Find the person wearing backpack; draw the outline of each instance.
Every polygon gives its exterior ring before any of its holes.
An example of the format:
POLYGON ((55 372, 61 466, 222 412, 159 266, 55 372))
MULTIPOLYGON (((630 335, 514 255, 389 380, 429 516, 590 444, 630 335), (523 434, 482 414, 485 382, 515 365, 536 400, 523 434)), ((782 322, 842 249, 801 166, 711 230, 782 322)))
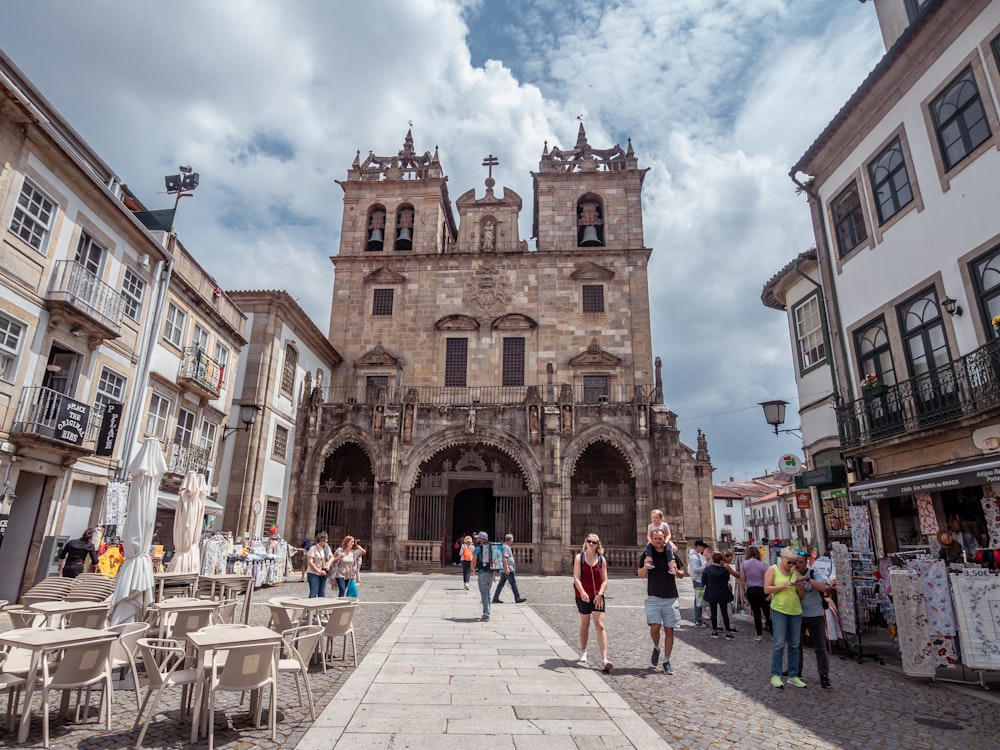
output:
POLYGON ((492 546, 490 543, 488 534, 484 531, 480 531, 475 538, 477 546, 476 553, 476 566, 478 587, 481 595, 483 613, 479 621, 486 622, 490 619, 491 589, 493 578, 492 546))
POLYGON ((467 592, 469 589, 469 583, 471 575, 472 566, 475 554, 475 549, 471 536, 465 536, 462 542, 460 550, 460 557, 462 569, 464 588, 467 592))
POLYGON ((604 594, 608 584, 606 560, 603 555, 603 549, 597 534, 591 532, 587 536, 581 551, 575 558, 573 571, 575 600, 580 617, 580 630, 579 635, 581 654, 578 662, 586 664, 590 622, 593 622, 601 655, 603 671, 610 672, 613 666, 607 657, 607 637, 604 620, 605 612, 604 594))

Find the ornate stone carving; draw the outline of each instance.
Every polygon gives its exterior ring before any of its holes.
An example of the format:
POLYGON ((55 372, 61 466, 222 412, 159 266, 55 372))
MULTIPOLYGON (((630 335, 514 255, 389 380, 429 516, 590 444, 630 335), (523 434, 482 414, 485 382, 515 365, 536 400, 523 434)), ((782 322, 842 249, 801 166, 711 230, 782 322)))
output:
POLYGON ((494 317, 507 311, 507 301, 499 271, 488 261, 484 261, 480 267, 468 281, 466 285, 466 293, 463 299, 464 305, 478 317, 494 317))

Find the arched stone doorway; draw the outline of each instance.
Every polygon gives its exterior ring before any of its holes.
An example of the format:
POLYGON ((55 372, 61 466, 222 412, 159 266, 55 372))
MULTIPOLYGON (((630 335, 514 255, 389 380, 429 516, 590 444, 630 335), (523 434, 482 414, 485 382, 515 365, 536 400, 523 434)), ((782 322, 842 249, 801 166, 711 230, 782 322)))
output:
POLYGON ((636 484, 626 458, 609 442, 597 441, 587 447, 577 460, 571 479, 571 544, 579 544, 586 534, 594 532, 600 536, 604 547, 633 547, 637 544, 636 499, 636 484))
POLYGON ((365 542, 371 542, 374 498, 374 475, 369 457, 360 445, 348 442, 342 445, 326 457, 319 481, 316 526, 316 531, 325 531, 329 534, 332 546, 336 547, 344 536, 349 534, 365 542))
POLYGON ((416 483, 410 494, 407 535, 408 543, 434 542, 442 544, 441 562, 451 562, 452 544, 459 534, 472 534, 484 529, 493 540, 498 540, 506 533, 513 533, 519 544, 531 544, 536 536, 533 499, 521 470, 516 462, 499 449, 487 444, 453 446, 440 451, 422 464, 416 483))

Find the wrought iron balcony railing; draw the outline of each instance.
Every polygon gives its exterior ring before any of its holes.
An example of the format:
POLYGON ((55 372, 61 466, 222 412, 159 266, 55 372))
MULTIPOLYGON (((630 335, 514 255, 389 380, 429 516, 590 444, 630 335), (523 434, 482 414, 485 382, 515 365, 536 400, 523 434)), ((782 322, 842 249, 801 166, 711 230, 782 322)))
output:
POLYGON ((893 385, 881 385, 867 391, 860 398, 836 408, 840 443, 843 448, 859 447, 881 440, 943 424, 993 408, 1000 407, 1000 339, 995 339, 978 349, 934 370, 893 385))
POLYGON ((11 430, 13 440, 18 436, 36 436, 82 450, 88 450, 96 440, 101 424, 102 408, 85 404, 47 387, 37 386, 23 388, 11 430))
MULTIPOLYGON (((332 387, 324 389, 324 402, 332 404, 355 403, 373 403, 377 401, 380 391, 384 391, 388 403, 399 403, 413 399, 420 405, 446 405, 461 406, 484 405, 512 405, 527 402, 531 386, 513 387, 371 387, 359 386, 355 387, 332 387)), ((607 403, 654 403, 654 389, 650 386, 616 385, 603 388, 576 387, 571 390, 574 403, 602 404, 607 403)), ((566 387, 554 386, 550 397, 546 386, 538 386, 533 389, 544 402, 555 403, 566 387)))
POLYGON ((171 442, 164 445, 164 452, 168 473, 185 474, 190 471, 205 472, 209 465, 211 458, 211 450, 191 443, 171 442))
POLYGON ((119 291, 103 282, 83 265, 75 261, 57 261, 53 272, 48 299, 64 303, 80 312, 116 334, 120 331, 125 299, 119 291))
POLYGON ((217 398, 222 389, 224 374, 224 366, 206 353, 199 347, 185 347, 178 375, 178 380, 188 381, 211 398, 217 398))

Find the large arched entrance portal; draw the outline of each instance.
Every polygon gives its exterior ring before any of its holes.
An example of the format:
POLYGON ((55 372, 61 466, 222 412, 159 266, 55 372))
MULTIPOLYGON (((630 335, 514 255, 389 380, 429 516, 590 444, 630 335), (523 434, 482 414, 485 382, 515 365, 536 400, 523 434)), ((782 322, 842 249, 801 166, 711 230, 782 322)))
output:
POLYGON ((577 461, 572 477, 571 510, 571 538, 576 545, 589 533, 598 533, 605 547, 621 546, 630 547, 637 545, 636 498, 635 480, 623 455, 610 443, 599 441, 586 448, 577 461))
POLYGON ((363 543, 372 541, 372 527, 374 492, 374 475, 370 461, 365 451, 357 443, 346 443, 327 456, 319 483, 316 531, 325 531, 329 534, 332 546, 336 547, 345 535, 350 534, 363 543))
POLYGON ((410 496, 408 541, 445 541, 447 563, 451 558, 451 543, 460 535, 486 531, 492 540, 498 540, 506 533, 514 533, 517 543, 530 544, 534 538, 532 499, 521 470, 511 458, 496 448, 480 444, 450 447, 434 455, 421 466, 420 474, 410 496))

